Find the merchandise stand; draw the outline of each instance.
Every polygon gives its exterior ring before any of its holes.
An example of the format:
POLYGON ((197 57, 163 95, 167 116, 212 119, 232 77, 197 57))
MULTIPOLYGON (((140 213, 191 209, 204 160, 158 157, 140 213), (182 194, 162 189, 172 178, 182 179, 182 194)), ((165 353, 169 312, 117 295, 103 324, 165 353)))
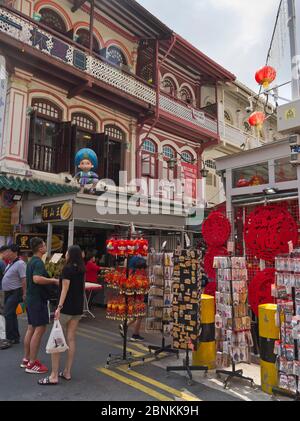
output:
MULTIPOLYGON (((300 388, 299 371, 300 365, 299 361, 300 327, 299 297, 298 296, 300 289, 300 252, 298 251, 287 256, 282 256, 276 259, 276 268, 279 272, 277 276, 281 275, 287 279, 290 277, 290 280, 287 281, 291 289, 292 307, 292 314, 288 320, 288 316, 282 309, 278 313, 278 322, 281 326, 280 339, 278 347, 279 376, 287 374, 287 379, 290 377, 294 378, 295 385, 296 389, 295 392, 278 387, 274 387, 272 390, 274 398, 278 395, 288 397, 296 401, 300 401, 300 388), (293 354, 294 359, 286 359, 286 363, 293 365, 298 363, 298 371, 289 374, 282 369, 280 362, 280 357, 286 358, 286 354, 283 350, 287 345, 288 330, 287 326, 291 325, 291 316, 297 322, 296 326, 298 338, 293 340, 293 354), (278 269, 278 259, 289 262, 284 268, 278 269), (298 260, 298 264, 292 265, 290 264, 296 259, 298 260)), ((278 295, 278 288, 286 287, 285 279, 281 284, 277 279, 275 288, 277 292, 278 306, 282 305, 284 306, 283 302, 288 300, 288 292, 286 297, 278 295), (280 298, 284 299, 280 305, 280 298)), ((279 383, 281 381, 279 377, 279 383)))
MULTIPOLYGON (((146 355, 142 357, 134 357, 132 352, 127 352, 128 338, 128 324, 130 320, 128 312, 129 301, 129 297, 125 292, 125 311, 123 323, 124 332, 123 345, 123 350, 122 354, 109 354, 106 364, 105 368, 110 368, 117 367, 121 365, 128 365, 128 369, 131 369, 133 362, 144 362, 148 356, 146 355)), ((126 259, 126 279, 128 279, 130 274, 129 263, 129 257, 127 254, 126 259)), ((130 227, 128 236, 128 240, 132 239, 133 235, 132 232, 132 228, 130 227)), ((134 293, 134 297, 138 294, 134 293)))
MULTIPOLYGON (((232 379, 237 378, 243 380, 248 381, 251 383, 251 387, 254 387, 254 379, 247 377, 243 375, 243 370, 238 370, 236 367, 236 362, 231 357, 231 361, 232 369, 230 370, 216 369, 216 373, 219 378, 223 375, 227 376, 227 377, 224 382, 224 389, 226 389, 227 388, 229 383, 232 379)), ((233 323, 236 318, 235 309, 233 303, 234 303, 233 282, 232 277, 229 282, 230 286, 231 308, 232 313, 232 317, 233 323)), ((219 286, 219 282, 218 280, 218 284, 219 286)))
MULTIPOLYGON (((162 328, 161 332, 162 336, 162 341, 161 346, 150 345, 148 348, 150 353, 154 352, 154 356, 157 358, 159 355, 163 353, 177 355, 177 358, 179 358, 179 350, 173 349, 172 344, 168 345, 166 344, 166 340, 164 332, 164 326, 165 322, 163 320, 162 323, 162 328)), ((163 285, 163 296, 165 297, 166 286, 165 285, 165 259, 166 255, 165 251, 163 251, 162 256, 163 277, 164 280, 163 285)))
POLYGON ((175 285, 173 284, 174 293, 173 306, 174 319, 173 338, 174 340, 173 347, 185 350, 186 354, 182 366, 170 366, 166 369, 168 373, 173 372, 186 372, 188 377, 188 384, 193 385, 193 377, 192 372, 199 371, 205 371, 205 377, 208 373, 208 366, 192 366, 190 358, 191 344, 195 349, 199 341, 201 330, 200 319, 201 292, 199 274, 199 263, 192 269, 195 273, 194 283, 192 273, 186 273, 189 271, 188 266, 182 268, 182 263, 189 253, 194 254, 193 260, 195 261, 197 257, 197 253, 190 249, 186 251, 178 250, 175 260, 174 273, 175 285), (190 293, 189 288, 193 290, 192 296, 195 299, 190 304, 186 305, 185 310, 180 310, 181 306, 185 307, 186 299, 190 293), (193 329, 191 330, 187 320, 190 320, 194 317, 193 329), (176 315, 177 311, 177 305, 179 308, 179 319, 176 315), (176 271, 180 265, 180 271, 176 271), (190 284, 190 276, 193 285, 190 284), (181 294, 185 297, 180 298, 181 294), (178 266, 176 269, 176 261, 178 266))

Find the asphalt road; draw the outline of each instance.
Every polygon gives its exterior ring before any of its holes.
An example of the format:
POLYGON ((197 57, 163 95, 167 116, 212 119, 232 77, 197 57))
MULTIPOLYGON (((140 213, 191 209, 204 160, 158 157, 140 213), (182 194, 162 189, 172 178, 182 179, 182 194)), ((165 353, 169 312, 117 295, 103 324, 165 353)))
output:
MULTIPOLYGON (((129 343, 129 350, 141 357, 146 357, 146 363, 134 365, 129 372, 125 366, 108 370, 105 368, 108 355, 112 353, 122 353, 122 340, 118 333, 118 323, 107 321, 103 310, 95 309, 97 320, 85 319, 80 324, 77 341, 77 351, 73 373, 73 378, 71 382, 61 381, 58 386, 44 387, 38 385, 37 380, 44 376, 28 374, 19 367, 23 354, 22 345, 17 345, 10 349, 0 351, 0 401, 109 401, 157 401, 238 401, 239 399, 219 390, 197 383, 189 387, 185 377, 174 373, 168 376, 165 369, 158 367, 153 359, 147 360, 149 355, 146 345, 150 343, 157 344, 160 340, 159 336, 146 335, 147 340, 144 345, 129 343)), ((50 357, 44 352, 50 328, 44 338, 39 359, 50 368, 50 357)), ((22 316, 20 320, 21 331, 24 332, 26 325, 26 317, 22 316)))

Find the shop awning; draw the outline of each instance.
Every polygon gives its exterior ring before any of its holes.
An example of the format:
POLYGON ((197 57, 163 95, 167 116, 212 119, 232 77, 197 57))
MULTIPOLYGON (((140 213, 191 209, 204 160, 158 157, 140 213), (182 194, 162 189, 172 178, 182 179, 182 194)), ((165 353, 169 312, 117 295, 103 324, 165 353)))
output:
POLYGON ((0 175, 0 189, 11 190, 21 192, 27 192, 34 193, 41 196, 54 196, 66 194, 71 193, 77 193, 80 189, 76 187, 68 185, 53 183, 31 178, 24 178, 0 175))

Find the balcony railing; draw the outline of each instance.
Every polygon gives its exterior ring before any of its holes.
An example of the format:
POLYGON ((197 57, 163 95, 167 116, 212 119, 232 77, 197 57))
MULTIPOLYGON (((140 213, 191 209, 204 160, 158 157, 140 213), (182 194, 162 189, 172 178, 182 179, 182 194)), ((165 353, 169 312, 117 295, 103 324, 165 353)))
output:
MULTIPOLYGON (((131 76, 100 58, 89 55, 87 51, 82 49, 71 41, 68 42, 65 37, 60 38, 55 36, 51 31, 46 31, 30 19, 0 6, 0 32, 7 34, 17 40, 38 50, 42 53, 62 62, 78 70, 119 90, 137 99, 153 106, 156 106, 156 92, 154 88, 142 82, 135 77, 131 76)), ((213 133, 217 135, 217 122, 198 110, 194 110, 180 102, 161 94, 160 99, 160 108, 164 111, 181 119, 213 133)))
POLYGON ((32 162, 29 162, 31 169, 44 172, 51 173, 55 173, 56 152, 54 147, 47 146, 39 144, 34 144, 33 149, 32 162))
POLYGON ((261 146, 263 143, 258 138, 254 136, 250 133, 247 133, 239 129, 228 124, 225 124, 221 122, 219 123, 220 135, 221 139, 225 141, 225 142, 229 142, 240 148, 244 143, 250 149, 252 149, 261 146))

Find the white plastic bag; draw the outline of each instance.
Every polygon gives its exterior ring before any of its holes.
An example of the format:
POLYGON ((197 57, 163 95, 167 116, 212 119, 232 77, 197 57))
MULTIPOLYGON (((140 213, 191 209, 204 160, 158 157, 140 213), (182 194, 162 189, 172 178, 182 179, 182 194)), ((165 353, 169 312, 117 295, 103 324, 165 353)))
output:
POLYGON ((0 315, 0 340, 6 340, 6 329, 5 320, 4 316, 0 315))
POLYGON ((69 348, 66 342, 62 327, 59 321, 55 319, 54 323, 46 348, 46 353, 48 354, 61 353, 67 351, 69 348))

